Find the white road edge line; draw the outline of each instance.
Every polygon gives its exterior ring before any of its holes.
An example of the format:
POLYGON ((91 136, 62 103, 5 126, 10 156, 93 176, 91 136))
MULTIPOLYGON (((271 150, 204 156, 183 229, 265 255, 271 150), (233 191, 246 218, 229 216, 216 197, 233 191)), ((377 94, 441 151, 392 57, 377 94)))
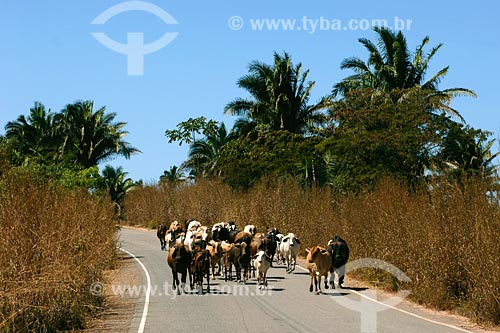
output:
MULTIPOLYGON (((473 332, 453 325, 440 322, 427 318, 418 315, 402 309, 396 307, 379 301, 370 297, 367 296, 354 290, 349 290, 349 291, 358 295, 364 298, 374 302, 400 312, 414 317, 434 324, 443 326, 454 329, 460 331, 470 333, 475 333, 473 332)), ((307 272, 309 272, 309 270, 299 265, 295 265, 298 267, 303 270, 307 272)))
POLYGON ((151 286, 151 281, 150 276, 145 266, 144 265, 135 255, 128 251, 120 247, 118 247, 118 249, 128 254, 134 258, 139 264, 142 268, 146 276, 147 280, 147 288, 145 298, 145 302, 143 311, 140 323, 138 330, 138 333, 143 333, 144 331, 148 310, 150 298, 151 286))

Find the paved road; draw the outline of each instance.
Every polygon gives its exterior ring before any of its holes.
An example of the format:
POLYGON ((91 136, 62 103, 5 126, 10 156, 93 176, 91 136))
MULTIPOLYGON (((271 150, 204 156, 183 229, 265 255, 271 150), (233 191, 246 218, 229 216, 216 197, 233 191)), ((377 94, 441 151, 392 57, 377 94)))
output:
MULTIPOLYGON (((332 289, 324 290, 324 295, 315 295, 309 292, 309 274, 298 267, 293 274, 286 274, 283 266, 272 268, 268 271, 269 290, 265 292, 257 290, 255 278, 244 285, 233 282, 225 282, 219 278, 213 281, 212 292, 201 296, 195 293, 178 296, 171 290, 172 274, 166 262, 166 252, 160 250, 160 245, 154 231, 146 231, 134 229, 122 229, 120 237, 121 247, 137 257, 147 271, 150 279, 151 289, 149 301, 146 296, 147 276, 142 269, 138 270, 143 276, 143 286, 132 286, 125 291, 130 292, 134 288, 141 293, 140 301, 136 306, 136 313, 130 327, 130 332, 137 332, 144 328, 144 332, 259 332, 267 331, 282 332, 398 332, 469 332, 468 330, 440 325, 376 303, 360 296, 374 294, 371 290, 332 289)), ((457 325, 456 319, 420 313, 407 304, 401 303, 395 307, 451 325, 457 325)), ((349 282, 346 278, 345 286, 349 287, 349 282)), ((117 286, 117 292, 124 286, 117 286)))

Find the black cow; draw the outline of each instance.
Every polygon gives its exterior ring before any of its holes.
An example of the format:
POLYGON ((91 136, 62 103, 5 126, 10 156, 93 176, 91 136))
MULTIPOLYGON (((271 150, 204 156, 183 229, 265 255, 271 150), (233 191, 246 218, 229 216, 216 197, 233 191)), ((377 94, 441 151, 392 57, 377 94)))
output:
POLYGON ((193 281, 190 268, 192 260, 192 255, 190 249, 186 246, 182 244, 175 244, 169 251, 167 259, 168 264, 172 270, 173 282, 173 290, 177 289, 179 294, 184 290, 185 286, 188 273, 191 286, 193 281), (179 282, 178 273, 182 274, 181 275, 181 284, 179 289, 179 282))
POLYGON ((330 271, 331 274, 330 281, 332 288, 335 288, 334 281, 334 272, 337 271, 339 288, 344 283, 345 270, 345 266, 348 260, 349 256, 349 249, 346 241, 339 236, 335 235, 328 243, 328 251, 330 252, 332 264, 330 271))
POLYGON ((277 235, 280 233, 276 228, 272 228, 265 236, 268 240, 269 238, 269 242, 267 245, 267 252, 271 258, 271 267, 273 267, 272 263, 277 249, 278 243, 278 239, 277 235))

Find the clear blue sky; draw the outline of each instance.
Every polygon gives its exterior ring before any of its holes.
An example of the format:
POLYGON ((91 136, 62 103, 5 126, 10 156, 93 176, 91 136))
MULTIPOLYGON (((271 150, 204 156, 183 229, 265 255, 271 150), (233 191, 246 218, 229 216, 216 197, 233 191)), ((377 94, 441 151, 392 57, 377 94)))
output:
POLYGON ((403 29, 411 50, 427 35, 431 38, 430 45, 444 44, 431 65, 430 75, 449 64, 451 70, 439 88, 465 87, 477 91, 479 98, 457 98, 453 104, 471 126, 491 131, 497 139, 500 133, 500 112, 497 99, 499 88, 495 78, 499 78, 500 31, 498 20, 500 2, 492 0, 465 3, 454 1, 343 1, 319 0, 308 2, 292 0, 282 1, 275 0, 231 1, 150 0, 156 5, 172 16, 179 24, 167 24, 152 13, 141 11, 128 11, 112 17, 104 25, 92 25, 92 21, 111 6, 126 2, 117 0, 43 0, 3 0, 0 15, 0 116, 1 134, 6 123, 27 112, 36 100, 58 112, 67 104, 80 99, 93 99, 96 107, 106 106, 108 111, 118 113, 117 120, 127 122, 128 135, 126 140, 144 152, 127 160, 119 158, 109 164, 122 166, 134 180, 154 181, 172 165, 178 165, 185 160, 188 147, 168 143, 163 131, 190 117, 204 116, 231 125, 235 118, 223 115, 224 105, 236 97, 243 97, 247 94, 236 86, 237 79, 246 73, 248 63, 255 59, 270 63, 274 51, 291 53, 294 62, 300 62, 310 70, 309 79, 316 81, 312 102, 331 91, 332 85, 351 73, 338 69, 342 59, 352 56, 367 58, 366 52, 357 41, 360 37, 374 38, 373 31, 347 28, 350 19, 362 24, 361 20, 384 19, 393 27, 395 17, 412 20, 410 29, 403 29), (143 32, 145 43, 152 43, 168 32, 178 32, 177 38, 160 50, 144 57, 144 72, 142 76, 127 75, 127 57, 103 46, 92 36, 91 32, 102 32, 119 43, 127 43, 127 32, 143 32), (281 28, 275 31, 252 29, 255 19, 296 19, 295 30, 281 28), (341 30, 327 30, 325 20, 342 22, 341 30), (303 26, 303 17, 318 23, 314 34, 310 25, 303 26), (243 22, 240 30, 231 29, 227 21, 234 16, 241 17, 232 20, 233 27, 243 22))

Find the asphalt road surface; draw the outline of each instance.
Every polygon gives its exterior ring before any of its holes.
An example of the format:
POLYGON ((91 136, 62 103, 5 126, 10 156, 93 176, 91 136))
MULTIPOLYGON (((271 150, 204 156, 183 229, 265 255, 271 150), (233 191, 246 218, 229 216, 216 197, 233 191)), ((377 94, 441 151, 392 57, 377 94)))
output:
POLYGON ((199 295, 196 289, 180 296, 172 290, 172 273, 166 261, 166 252, 161 250, 155 231, 148 231, 123 228, 120 237, 120 247, 136 258, 143 285, 129 286, 112 286, 115 293, 134 293, 139 298, 129 332, 272 332, 402 332, 474 332, 479 331, 460 327, 461 322, 453 316, 434 315, 429 312, 413 307, 408 303, 389 300, 384 301, 395 305, 391 307, 376 302, 377 295, 374 290, 359 288, 349 288, 349 277, 345 282, 345 289, 323 289, 323 295, 316 295, 309 292, 309 274, 299 266, 292 274, 287 274, 283 265, 275 265, 268 272, 268 291, 258 290, 255 277, 248 281, 246 285, 234 282, 224 282, 223 276, 211 281, 211 290, 209 294, 199 295))

